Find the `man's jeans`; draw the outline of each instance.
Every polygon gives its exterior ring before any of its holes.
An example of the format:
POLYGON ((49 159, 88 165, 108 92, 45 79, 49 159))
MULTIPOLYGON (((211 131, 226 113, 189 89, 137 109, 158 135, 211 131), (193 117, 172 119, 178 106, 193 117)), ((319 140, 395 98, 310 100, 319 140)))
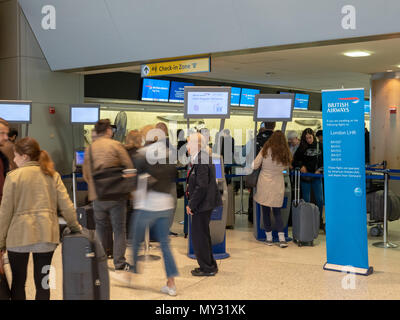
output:
POLYGON ((144 239, 146 227, 149 227, 152 231, 152 233, 156 239, 160 244, 163 256, 166 274, 167 274, 167 278, 175 277, 179 274, 169 245, 169 225, 170 217, 173 213, 173 208, 172 210, 158 211, 135 210, 134 214, 132 231, 133 235, 133 271, 137 273, 137 263, 138 253, 140 246, 144 239))
POLYGON ((120 201, 102 201, 94 200, 93 205, 96 227, 96 233, 104 247, 107 242, 107 227, 109 224, 108 222, 110 219, 114 237, 113 249, 114 263, 115 269, 123 268, 126 263, 125 255, 126 247, 126 216, 127 204, 126 200, 120 201))

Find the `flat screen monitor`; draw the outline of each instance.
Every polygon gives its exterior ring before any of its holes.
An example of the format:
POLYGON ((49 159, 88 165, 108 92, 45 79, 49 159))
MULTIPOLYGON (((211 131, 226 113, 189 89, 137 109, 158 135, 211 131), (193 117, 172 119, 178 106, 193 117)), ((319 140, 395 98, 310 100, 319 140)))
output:
POLYGON ((223 179, 222 171, 221 160, 217 158, 218 159, 213 159, 213 163, 215 168, 216 175, 216 179, 223 179))
POLYGON ((186 118, 193 118, 226 119, 230 117, 231 89, 230 87, 204 87, 195 86, 191 87, 185 87, 184 116, 186 118))
POLYGON ((294 94, 261 94, 256 96, 255 108, 254 115, 254 121, 292 121, 292 116, 294 104, 294 94))
POLYGON ((364 101, 364 113, 366 114, 370 114, 371 109, 370 102, 371 101, 364 101))
POLYGON ((142 100, 145 101, 151 101, 168 102, 169 97, 170 81, 166 80, 161 80, 148 78, 144 78, 143 80, 142 95, 142 100))
POLYGON ((255 104, 255 96, 260 93, 260 90, 254 89, 242 88, 240 103, 240 106, 246 106, 253 107, 255 104))
POLYGON ((294 109, 305 110, 309 109, 308 108, 309 102, 309 94, 305 94, 297 93, 295 95, 294 109))
POLYGON ((30 124, 32 122, 31 118, 32 114, 32 102, 28 101, 0 101, 0 117, 11 123, 26 123, 30 124))
POLYGON ((184 102, 184 87, 187 86, 194 86, 194 84, 193 83, 181 82, 172 81, 170 87, 169 98, 169 102, 182 103, 184 102))
POLYGON ((76 150, 75 153, 75 162, 76 166, 82 166, 84 162, 85 152, 84 150, 76 150))
POLYGON ((231 105, 234 106, 239 106, 240 104, 240 102, 241 88, 235 87, 231 87, 231 105))
POLYGON ((99 121, 100 117, 100 105, 88 104, 83 104, 81 105, 70 105, 70 120, 72 124, 94 124, 99 121))

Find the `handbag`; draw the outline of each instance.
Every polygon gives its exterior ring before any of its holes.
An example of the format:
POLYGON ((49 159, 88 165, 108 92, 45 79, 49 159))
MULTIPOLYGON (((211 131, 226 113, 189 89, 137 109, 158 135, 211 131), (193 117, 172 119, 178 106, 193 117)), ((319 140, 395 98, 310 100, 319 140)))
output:
POLYGON ((90 162, 90 166, 91 170, 96 193, 98 200, 103 201, 114 201, 127 200, 129 197, 131 192, 135 189, 137 180, 136 176, 127 178, 123 177, 123 170, 127 168, 123 167, 111 167, 98 170, 94 172, 91 145, 89 148, 90 162))
POLYGON ((245 176, 245 184, 246 188, 255 188, 257 185, 258 180, 261 169, 261 165, 259 169, 253 170, 253 172, 249 175, 245 176))
POLYGON ((4 264, 3 257, 0 257, 0 300, 10 300, 11 298, 11 291, 8 283, 7 278, 4 271, 4 264))

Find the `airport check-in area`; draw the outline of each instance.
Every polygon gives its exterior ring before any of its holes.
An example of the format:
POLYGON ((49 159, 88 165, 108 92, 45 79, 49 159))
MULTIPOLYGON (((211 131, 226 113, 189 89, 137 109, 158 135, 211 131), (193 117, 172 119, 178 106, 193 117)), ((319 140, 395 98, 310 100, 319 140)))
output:
MULTIPOLYGON (((113 129, 113 140, 125 145, 129 133, 160 122, 166 124, 169 144, 174 148, 177 172, 174 209, 169 222, 169 243, 179 274, 175 277, 177 297, 159 291, 165 280, 163 251, 152 230, 147 228, 140 248, 141 272, 133 275, 131 285, 121 284, 111 276, 115 271, 113 259, 106 259, 109 276, 106 299, 117 300, 344 300, 391 300, 400 298, 400 290, 396 284, 400 277, 399 259, 400 229, 400 146, 399 107, 400 41, 396 23, 389 19, 372 29, 361 23, 373 8, 356 3, 357 29, 343 28, 343 23, 351 25, 352 9, 346 14, 328 4, 326 10, 338 10, 336 21, 326 18, 326 24, 319 33, 307 26, 296 32, 309 34, 295 37, 296 23, 281 25, 268 13, 269 21, 254 25, 250 18, 256 10, 265 10, 265 4, 255 3, 252 13, 225 1, 218 4, 207 3, 193 19, 211 19, 203 31, 175 12, 188 29, 181 32, 195 34, 199 40, 175 41, 169 44, 152 29, 129 33, 139 22, 129 22, 123 11, 134 8, 127 0, 115 5, 109 1, 96 8, 87 0, 73 21, 69 15, 74 7, 56 0, 50 1, 57 14, 57 28, 44 30, 41 26, 44 16, 51 20, 51 11, 42 15, 36 2, 10 0, 0 3, 0 13, 8 16, 9 27, 21 44, 17 46, 10 37, 2 37, 9 49, 0 51, 4 68, 0 68, 0 116, 19 132, 18 138, 33 137, 48 151, 60 175, 79 218, 79 208, 90 206, 88 185, 83 176, 83 165, 88 147, 93 144, 95 124, 101 119, 109 119, 113 129), (323 132, 323 171, 300 174, 292 164, 281 172, 284 186, 281 213, 287 247, 279 247, 280 240, 272 212, 273 246, 266 245, 265 221, 261 205, 252 200, 258 186, 248 187, 258 134, 271 122, 276 122, 275 131, 282 131, 287 139, 294 134, 300 140, 305 129, 323 132), (186 139, 196 131, 206 135, 222 205, 213 210, 209 227, 213 253, 219 272, 212 277, 192 277, 191 270, 197 266, 192 240, 192 218, 188 213, 187 177, 191 167, 191 159, 186 152, 186 139), (307 222, 314 236, 303 241, 297 227, 303 221, 294 210, 304 198, 302 182, 319 180, 322 187, 322 205, 317 222, 307 222), (227 7, 234 12, 242 11, 246 24, 233 24, 231 18, 223 18, 229 30, 222 35, 221 26, 213 20, 213 13, 227 7), (262 32, 275 24, 281 37, 267 33, 268 41, 262 39, 262 32), (236 30, 245 40, 235 42, 231 33, 236 30), (93 13, 84 24, 82 19, 85 11, 93 13), (20 66, 19 72, 9 56, 15 57, 20 66), (64 45, 68 41, 80 50, 72 50, 64 45), (135 40, 140 50, 129 45, 135 40), (105 19, 106 6, 111 14, 105 19), (96 36, 95 25, 102 36, 96 36), (97 23, 102 16, 104 23, 97 23)), ((62 243, 53 252, 50 295, 52 300, 66 299, 62 243)), ((28 265, 26 299, 35 300, 32 258, 28 265)), ((128 221, 136 212, 128 211, 126 260, 132 261, 132 224, 128 221)), ((168 33, 182 30, 177 20, 167 23, 157 15, 150 20, 153 26, 168 25, 168 33)), ((318 206, 318 197, 312 190, 309 203, 318 206)), ((293 19, 307 14, 298 7, 299 13, 289 13, 293 19)), ((398 3, 386 3, 388 11, 398 9, 398 3)), ((169 13, 180 4, 173 0, 170 10, 163 7, 169 13)), ((96 223, 85 225, 94 235, 96 223)), ((6 275, 11 278, 10 264, 5 264, 6 275)), ((65 220, 59 216, 61 230, 65 227, 65 220)), ((310 26, 320 22, 310 17, 310 26)), ((148 5, 135 4, 145 10, 148 5)))

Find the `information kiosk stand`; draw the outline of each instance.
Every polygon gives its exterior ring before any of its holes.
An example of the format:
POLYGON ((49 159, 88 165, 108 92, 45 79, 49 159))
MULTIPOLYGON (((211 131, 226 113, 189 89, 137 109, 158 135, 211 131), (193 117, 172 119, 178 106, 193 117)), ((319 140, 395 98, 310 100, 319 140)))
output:
MULTIPOLYGON (((194 118, 221 119, 219 134, 224 128, 225 119, 230 118, 230 109, 231 87, 185 87, 184 116, 187 120, 188 128, 189 132, 189 119, 194 118)), ((219 154, 212 154, 212 160, 216 170, 216 176, 218 187, 221 193, 222 197, 223 206, 216 208, 212 213, 210 224, 210 231, 213 250, 214 259, 224 259, 230 256, 226 251, 226 227, 228 204, 228 195, 227 186, 224 173, 224 164, 222 158, 219 154)), ((195 259, 196 258, 193 250, 191 230, 191 217, 189 217, 188 257, 195 259)), ((186 214, 186 204, 185 206, 185 216, 186 214)), ((218 144, 216 150, 219 150, 218 144)), ((217 145, 219 139, 216 140, 217 145)))
MULTIPOLYGON (((86 104, 82 104, 76 105, 70 105, 70 121, 71 125, 76 125, 95 124, 100 118, 100 105, 86 104)), ((77 191, 82 187, 85 192, 86 187, 83 187, 84 182, 82 176, 82 167, 84 159, 84 153, 83 146, 81 146, 76 150, 75 145, 74 137, 72 137, 74 154, 72 167, 73 189, 73 201, 75 209, 77 208, 77 191)), ((83 133, 83 127, 82 130, 83 133)))
MULTIPOLYGON (((292 120, 293 109, 294 105, 294 94, 258 94, 255 98, 254 118, 255 124, 255 137, 257 133, 258 122, 275 122, 279 121, 283 122, 281 131, 284 133, 286 129, 287 122, 292 120)), ((291 186, 289 172, 284 172, 285 190, 284 202, 281 211, 282 219, 285 226, 284 230, 286 241, 290 241, 292 239, 288 237, 288 221, 290 212, 291 200, 291 186)), ((255 238, 260 241, 265 241, 266 237, 261 211, 261 206, 254 201, 253 206, 253 233, 255 238)), ((279 242, 278 233, 274 228, 275 223, 273 215, 271 213, 271 221, 273 229, 273 242, 279 242)), ((256 137, 254 140, 254 151, 256 151, 256 137)), ((254 154, 254 158, 258 155, 254 154)))

